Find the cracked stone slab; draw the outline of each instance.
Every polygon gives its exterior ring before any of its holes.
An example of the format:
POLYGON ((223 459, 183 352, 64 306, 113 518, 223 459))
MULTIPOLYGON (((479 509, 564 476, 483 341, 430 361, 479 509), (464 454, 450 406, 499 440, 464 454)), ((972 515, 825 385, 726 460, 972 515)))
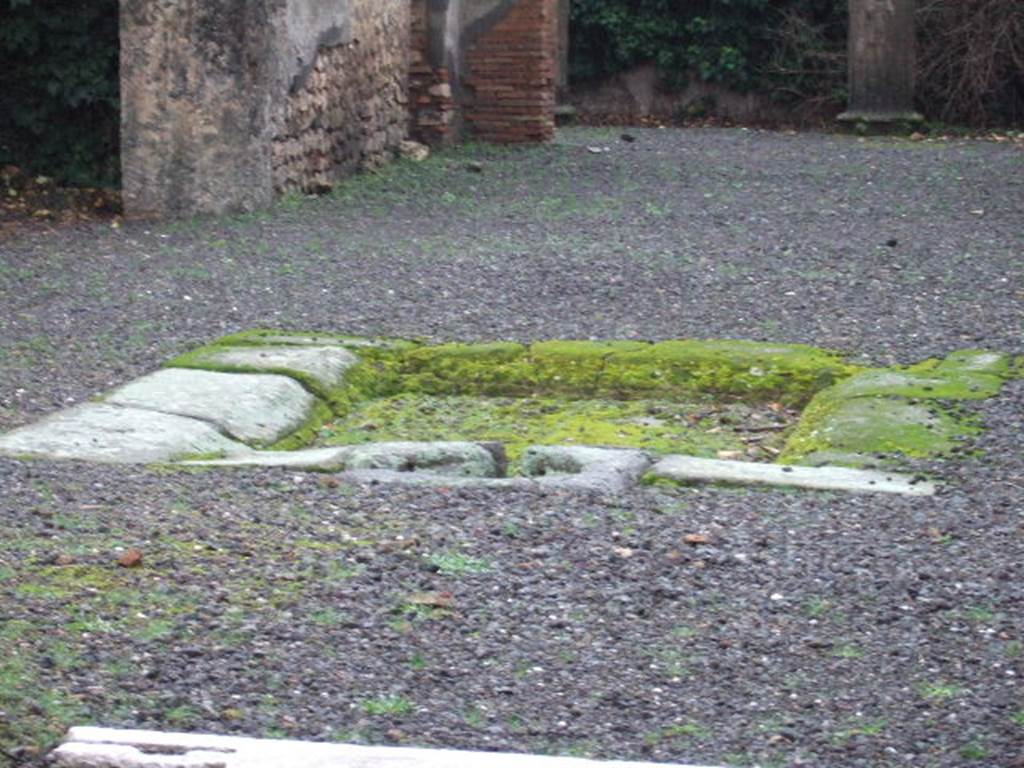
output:
POLYGON ((223 373, 199 370, 171 368, 158 371, 118 388, 105 399, 109 403, 199 419, 213 424, 230 436, 246 442, 266 444, 275 442, 301 427, 311 415, 316 399, 292 378, 271 374, 223 373))
POLYGON ((342 347, 334 346, 247 346, 224 347, 201 350, 195 357, 196 362, 212 364, 220 367, 283 373, 293 371, 308 375, 327 390, 341 385, 348 369, 359 362, 353 353, 342 347))
POLYGON ((55 459, 72 459, 108 463, 147 463, 171 461, 190 455, 215 453, 227 455, 238 455, 251 451, 248 447, 225 436, 208 423, 191 418, 107 404, 87 403, 52 415, 34 423, 0 436, 0 454, 55 459))
POLYGON ((833 490, 864 493, 884 492, 916 496, 932 495, 935 491, 934 484, 917 480, 911 476, 891 472, 827 466, 821 467, 810 467, 764 464, 699 458, 673 454, 658 461, 648 473, 648 477, 684 483, 719 483, 726 484, 783 486, 822 490, 833 490))
MULTIPOLYGON (((570 757, 537 756, 524 754, 396 747, 385 747, 222 736, 78 727, 71 729, 63 744, 50 754, 54 764, 63 768, 479 768, 483 766, 490 768, 656 768, 656 764, 626 761, 600 761, 570 757)), ((659 763, 662 768, 714 768, 705 766, 659 763)))

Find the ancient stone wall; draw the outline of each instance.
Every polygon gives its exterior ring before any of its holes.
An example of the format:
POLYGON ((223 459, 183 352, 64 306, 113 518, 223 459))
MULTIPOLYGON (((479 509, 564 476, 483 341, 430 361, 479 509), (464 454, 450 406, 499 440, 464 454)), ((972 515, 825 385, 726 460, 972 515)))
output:
POLYGON ((121 48, 123 206, 128 214, 171 216, 257 207, 271 201, 269 146, 266 141, 273 64, 267 54, 273 34, 266 0, 227 0, 211 4, 199 0, 122 0, 120 10, 121 48))
POLYGON ((121 0, 121 62, 123 195, 127 215, 173 216, 253 209, 268 204, 276 193, 293 190, 321 192, 352 171, 377 166, 392 155, 409 132, 435 145, 465 134, 496 142, 544 141, 554 134, 557 0, 138 0, 121 0))
POLYGON ((319 47, 309 72, 294 82, 287 96, 284 117, 274 137, 272 152, 273 184, 276 191, 323 191, 353 171, 376 167, 389 158, 408 130, 409 0, 352 0, 349 19, 351 34, 340 44, 319 47))
POLYGON ((253 209, 270 203, 275 193, 292 189, 320 191, 351 170, 380 164, 406 135, 410 0, 121 0, 122 155, 124 204, 127 214, 171 216, 253 209))

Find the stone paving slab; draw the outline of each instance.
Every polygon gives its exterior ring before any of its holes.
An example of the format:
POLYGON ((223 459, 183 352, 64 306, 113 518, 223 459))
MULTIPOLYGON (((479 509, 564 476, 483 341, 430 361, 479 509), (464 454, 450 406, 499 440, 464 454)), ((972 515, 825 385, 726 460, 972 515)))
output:
POLYGON ((201 350, 194 355, 193 362, 200 364, 206 363, 220 367, 275 372, 294 371, 308 375, 327 390, 341 385, 346 371, 358 362, 358 358, 345 348, 334 346, 241 346, 233 347, 223 346, 201 350))
POLYGON ((628 449, 615 449, 579 446, 532 446, 527 451, 533 458, 524 455, 524 476, 504 477, 474 477, 424 472, 405 472, 386 469, 357 469, 345 471, 341 476, 346 480, 363 483, 390 483, 406 485, 442 485, 452 487, 480 487, 504 489, 573 489, 612 494, 624 492, 635 485, 651 463, 645 452, 628 449))
POLYGON ((435 484, 439 482, 438 477, 474 479, 493 478, 499 476, 499 463, 492 451, 478 443, 457 441, 413 442, 398 441, 286 451, 253 451, 245 455, 217 459, 184 461, 185 466, 236 467, 250 466, 283 467, 321 471, 337 471, 348 470, 378 480, 395 475, 406 477, 416 475, 425 482, 435 484))
POLYGON ((707 459, 673 454, 658 461, 648 473, 648 477, 684 483, 718 483, 727 484, 783 486, 822 490, 834 490, 865 493, 883 492, 917 496, 928 496, 936 492, 933 483, 920 481, 910 476, 884 471, 853 469, 841 467, 802 467, 707 459))
POLYGON ((106 398, 106 402, 209 421, 231 436, 243 441, 264 444, 273 443, 302 426, 312 413, 316 399, 293 379, 282 375, 265 374, 224 373, 186 369, 164 369, 136 380, 116 390, 106 398))
POLYGON ((189 455, 217 453, 227 455, 240 455, 251 451, 247 446, 226 437, 209 424, 195 419, 152 411, 97 403, 89 403, 56 413, 39 421, 0 436, 0 454, 57 459, 72 459, 108 463, 147 463, 172 461, 189 455))
POLYGON ((202 735, 79 727, 71 729, 64 743, 51 753, 54 763, 62 768, 657 768, 703 768, 691 765, 621 761, 600 761, 570 757, 537 756, 524 754, 336 744, 283 740, 273 740, 228 736, 202 735))
POLYGON ((339 447, 304 449, 289 451, 252 451, 245 454, 217 459, 187 460, 179 463, 188 466, 223 467, 279 467, 313 471, 331 472, 343 470, 352 451, 352 446, 337 446, 339 447))
POLYGON ((413 442, 397 441, 364 444, 353 446, 346 463, 346 470, 389 470, 404 473, 422 473, 461 477, 492 478, 499 475, 498 462, 494 454, 478 443, 457 441, 413 442))

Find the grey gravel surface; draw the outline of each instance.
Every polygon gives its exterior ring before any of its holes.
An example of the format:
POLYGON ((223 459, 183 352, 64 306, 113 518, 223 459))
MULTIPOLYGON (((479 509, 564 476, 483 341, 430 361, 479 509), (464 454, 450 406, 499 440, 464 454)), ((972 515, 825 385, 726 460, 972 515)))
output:
MULTIPOLYGON (((11 764, 38 764, 43 741, 68 722, 702 763, 777 766, 1014 766, 1024 759, 1024 520, 1024 383, 1015 381, 999 397, 973 405, 988 426, 976 457, 925 465, 953 482, 934 498, 911 498, 711 489, 637 490, 625 495, 349 485, 284 469, 167 473, 141 468, 0 461, 0 741, 11 764), (129 546, 143 552, 142 568, 117 568, 118 553, 129 546), (19 700, 17 689, 50 692, 19 700)), ((521 151, 471 147, 355 180, 327 198, 289 198, 266 214, 195 222, 73 229, 0 242, 0 428, 15 427, 156 368, 167 358, 222 334, 255 326, 454 339, 731 337, 809 343, 841 349, 876 363, 909 362, 973 345, 1024 353, 1024 152, 981 140, 922 143, 733 130, 636 130, 629 145, 607 130, 576 129, 549 146, 521 151)))

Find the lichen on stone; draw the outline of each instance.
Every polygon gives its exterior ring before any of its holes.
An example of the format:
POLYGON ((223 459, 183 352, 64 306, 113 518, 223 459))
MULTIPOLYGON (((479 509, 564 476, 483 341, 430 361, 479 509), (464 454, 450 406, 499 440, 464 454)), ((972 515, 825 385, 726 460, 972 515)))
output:
POLYGON ((804 411, 799 424, 790 437, 780 460, 787 463, 808 464, 828 463, 861 466, 901 457, 922 458, 941 456, 961 449, 965 442, 982 431, 976 418, 957 403, 995 396, 1012 372, 1008 356, 983 350, 960 350, 941 360, 927 360, 912 366, 865 370, 817 394, 804 411))

